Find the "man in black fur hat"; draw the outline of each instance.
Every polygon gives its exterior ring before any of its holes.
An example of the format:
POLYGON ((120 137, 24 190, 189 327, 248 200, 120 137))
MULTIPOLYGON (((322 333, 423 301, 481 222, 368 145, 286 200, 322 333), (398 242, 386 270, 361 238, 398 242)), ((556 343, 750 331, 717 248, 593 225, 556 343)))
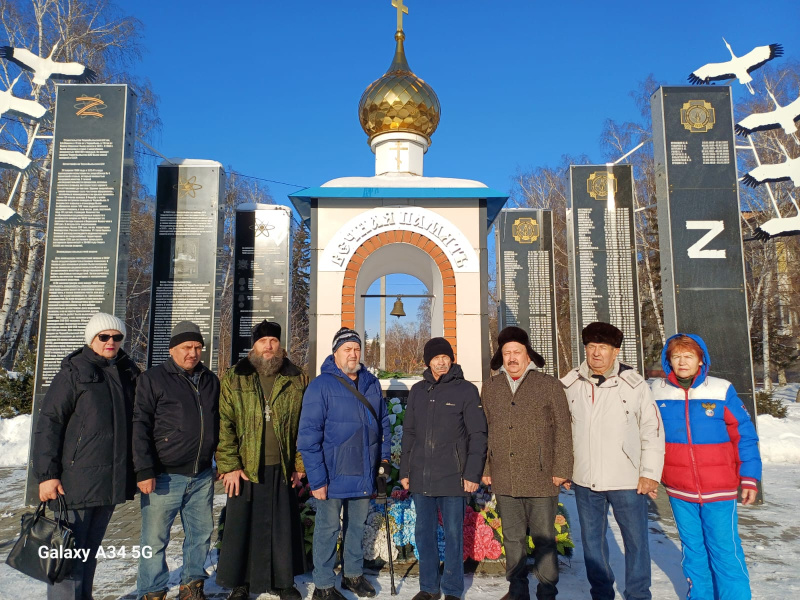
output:
POLYGON ((618 361, 624 333, 609 323, 595 322, 586 326, 581 333, 587 359, 561 379, 565 387, 571 413, 575 463, 573 479, 587 573, 592 600, 606 600, 615 598, 613 573, 608 561, 609 552, 607 539, 608 511, 611 506, 623 537, 625 558, 625 599, 650 600, 651 571, 648 538, 648 496, 655 498, 663 465, 665 441, 659 410, 643 377, 629 366, 618 361))
POLYGON ((563 387, 557 379, 536 369, 544 366, 545 361, 531 346, 527 332, 517 327, 506 327, 498 335, 498 349, 491 362, 491 369, 499 372, 483 382, 481 397, 488 424, 488 444, 489 454, 483 478, 495 494, 502 523, 506 561, 506 577, 509 582, 509 591, 502 600, 528 600, 530 596, 527 563, 527 529, 534 542, 535 574, 539 581, 536 592, 537 600, 552 600, 556 598, 559 575, 554 528, 560 485, 568 488, 572 470, 572 442, 569 410, 563 387))
POLYGON ((225 374, 221 383, 220 406, 220 439, 216 455, 218 472, 222 474, 228 498, 223 538, 217 572, 217 583, 232 590, 229 600, 246 600, 250 593, 274 592, 283 600, 300 600, 301 595, 294 586, 294 576, 304 573, 306 569, 303 532, 295 487, 299 488, 305 469, 296 445, 302 400, 308 381, 306 375, 288 359, 281 345, 281 326, 265 320, 254 328, 252 335, 253 349, 225 374))

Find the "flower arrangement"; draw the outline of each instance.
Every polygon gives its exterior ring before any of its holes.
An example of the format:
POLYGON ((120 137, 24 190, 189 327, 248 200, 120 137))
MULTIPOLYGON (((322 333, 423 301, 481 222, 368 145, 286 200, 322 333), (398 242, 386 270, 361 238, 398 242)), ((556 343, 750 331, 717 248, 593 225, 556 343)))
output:
POLYGON ((471 506, 466 506, 463 532, 464 538, 464 545, 463 554, 464 560, 471 559, 477 562, 481 562, 486 559, 493 560, 499 559, 503 552, 501 541, 502 537, 489 524, 484 514, 475 511, 471 506))

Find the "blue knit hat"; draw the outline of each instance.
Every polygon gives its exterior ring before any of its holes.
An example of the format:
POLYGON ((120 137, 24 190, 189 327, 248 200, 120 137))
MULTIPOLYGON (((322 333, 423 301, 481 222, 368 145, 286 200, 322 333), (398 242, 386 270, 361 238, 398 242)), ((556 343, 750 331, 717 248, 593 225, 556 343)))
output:
POLYGON ((338 348, 342 345, 349 342, 354 342, 362 346, 360 335, 354 330, 349 328, 343 327, 334 335, 332 346, 332 352, 335 353, 338 348))

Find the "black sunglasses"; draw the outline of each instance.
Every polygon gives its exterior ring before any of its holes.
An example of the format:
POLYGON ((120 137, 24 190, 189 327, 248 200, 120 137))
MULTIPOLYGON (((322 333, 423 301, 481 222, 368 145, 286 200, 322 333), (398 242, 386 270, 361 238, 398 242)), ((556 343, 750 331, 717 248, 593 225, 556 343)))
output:
POLYGON ((107 334, 98 334, 97 337, 101 342, 106 342, 110 339, 113 339, 114 342, 121 342, 124 338, 124 334, 113 334, 115 335, 107 334))

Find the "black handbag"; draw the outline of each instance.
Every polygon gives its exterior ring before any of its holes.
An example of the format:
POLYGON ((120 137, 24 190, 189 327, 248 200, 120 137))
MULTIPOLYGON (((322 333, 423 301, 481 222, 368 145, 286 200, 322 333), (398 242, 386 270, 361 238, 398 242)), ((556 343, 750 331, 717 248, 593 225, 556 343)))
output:
POLYGON ((45 516, 46 502, 41 502, 35 513, 25 513, 21 519, 21 534, 8 556, 5 563, 19 571, 40 581, 51 584, 60 582, 70 574, 75 563, 75 538, 67 520, 67 510, 64 495, 58 494, 58 507, 52 519, 45 516))

